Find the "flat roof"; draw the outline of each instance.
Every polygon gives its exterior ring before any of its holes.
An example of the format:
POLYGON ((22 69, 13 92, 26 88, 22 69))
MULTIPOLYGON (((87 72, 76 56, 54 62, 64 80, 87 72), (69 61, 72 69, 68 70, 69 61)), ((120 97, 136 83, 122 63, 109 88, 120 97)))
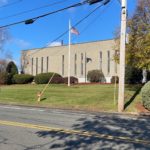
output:
MULTIPOLYGON (((85 43, 89 44, 87 43, 93 43, 107 41, 111 41, 115 39, 107 39, 103 40, 90 41, 79 43, 74 43, 70 45, 76 45, 87 44, 85 43)), ((35 48, 23 50, 21 51, 27 51, 38 50, 46 48, 50 48, 59 47, 68 46, 68 44, 63 44, 65 45, 51 46, 47 47, 35 48)))

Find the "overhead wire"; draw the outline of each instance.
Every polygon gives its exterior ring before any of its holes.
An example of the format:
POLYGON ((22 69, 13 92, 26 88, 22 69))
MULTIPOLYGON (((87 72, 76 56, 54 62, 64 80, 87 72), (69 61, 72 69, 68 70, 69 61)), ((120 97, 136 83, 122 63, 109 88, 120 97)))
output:
MULTIPOLYGON (((52 12, 46 13, 48 14, 43 14, 43 15, 32 18, 30 19, 38 19, 49 15, 52 14, 65 10, 71 8, 80 6, 86 4, 88 1, 87 0, 79 3, 77 3, 72 5, 58 10, 52 12)), ((103 3, 97 7, 87 15, 80 20, 75 24, 72 26, 75 27, 77 26, 81 23, 87 18, 91 15, 101 7, 106 4, 103 3)), ((2 26, 0 26, 0 28, 2 28, 10 26, 21 23, 27 21, 25 20, 23 21, 22 21, 6 25, 2 26)), ((53 40, 51 43, 59 39, 64 36, 64 35, 68 33, 69 29, 67 30, 62 34, 53 40)), ((38 50, 40 50, 44 49, 42 48, 40 49, 38 50)), ((33 56, 33 53, 32 54, 33 56)))
MULTIPOLYGON (((80 24, 91 15, 100 8, 104 5, 103 3, 99 5, 95 8, 88 14, 77 22, 71 27, 76 27, 80 24)), ((52 43, 58 40, 69 32, 69 29, 66 30, 66 31, 61 34, 53 40, 49 43, 52 43)), ((37 50, 30 55, 33 55, 38 52, 44 49, 46 47, 44 47, 40 48, 39 50, 37 50)))
MULTIPOLYGON (((88 25, 84 27, 82 31, 80 31, 80 34, 85 32, 88 28, 88 27, 99 19, 101 18, 99 18, 106 10, 107 9, 111 6, 109 4, 107 8, 106 8, 92 20, 88 25)), ((62 34, 59 36, 54 40, 49 43, 52 43, 58 40, 62 37, 69 32, 69 29, 67 30, 62 34)), ((32 53, 32 55, 33 55, 38 52, 44 49, 45 48, 47 47, 42 47, 44 48, 41 48, 38 50, 32 53)), ((75 39, 78 38, 77 36, 72 39, 73 40, 75 39)), ((55 51, 55 55, 56 55, 61 51, 58 52, 56 53, 55 51)), ((113 0, 111 4, 113 4, 114 1, 113 0)), ((77 27, 75 25, 72 27, 77 27)), ((96 8, 95 7, 95 9, 96 9, 96 8)), ((93 9, 93 11, 94 11, 94 10, 93 9)), ((82 17, 82 19, 83 19, 83 18, 82 17)))
POLYGON ((34 20, 34 21, 40 18, 42 18, 56 13, 61 12, 68 9, 76 7, 78 7, 87 3, 87 0, 83 1, 85 2, 81 2, 65 7, 58 10, 53 11, 42 15, 31 18, 16 22, 1 26, 0 27, 1 28, 3 28, 16 25, 19 24, 24 23, 28 20, 34 20))
MULTIPOLYGON (((91 15, 101 7, 104 5, 102 4, 97 7, 87 15, 80 20, 71 27, 76 27, 81 23, 87 18, 91 15)), ((67 29, 67 30, 56 38, 50 43, 52 43, 56 41, 62 37, 69 32, 69 29, 67 29)))
MULTIPOLYGON (((102 4, 97 7, 87 15, 81 19, 76 23, 75 22, 74 26, 71 27, 76 27, 77 26, 81 23, 96 11, 104 5, 105 4, 102 4)), ((48 82, 42 90, 42 92, 41 90, 39 95, 38 93, 38 101, 40 101, 42 96, 43 96, 44 92, 52 80, 53 76, 54 78, 55 73, 54 72, 51 78, 50 78, 48 82)), ((56 39, 51 42, 53 42, 57 40, 61 37, 65 35, 67 33, 69 33, 67 32, 71 29, 69 29, 66 31, 57 38, 56 39)), ((34 54, 38 52, 39 52, 39 50, 34 53, 34 54)))
POLYGON ((50 4, 44 5, 40 7, 34 8, 29 10, 23 11, 12 15, 4 16, 6 17, 1 17, 0 20, 6 20, 6 19, 18 16, 32 12, 45 8, 52 6, 54 6, 58 4, 64 3, 65 2, 69 0, 64 0, 66 1, 62 0, 60 1, 58 1, 50 4))
MULTIPOLYGON (((78 21, 77 23, 75 23, 73 27, 75 27, 82 23, 84 20, 87 19, 90 15, 92 15, 94 12, 97 11, 98 9, 101 8, 104 4, 102 4, 97 7, 87 15, 78 21)), ((46 85, 43 89, 42 91, 40 91, 40 95, 38 94, 39 96, 38 96, 38 101, 40 101, 41 97, 44 94, 44 92, 50 83, 53 77, 51 77, 46 85)), ((69 31, 69 29, 62 34, 61 34, 61 36, 57 37, 55 40, 56 40, 61 37, 65 35, 69 31)), ((39 52, 39 50, 38 51, 36 51, 36 53, 39 52)), ((55 75, 55 73, 53 73, 53 76, 55 75)), ((33 53, 32 54, 33 55, 33 53)), ((54 40, 53 40, 54 41, 54 40)), ((41 49, 40 49, 41 50, 41 49)), ((35 54, 35 53, 34 53, 35 54)))
MULTIPOLYGON (((102 10, 102 12, 93 18, 90 23, 87 24, 80 32, 80 34, 85 32, 92 24, 93 26, 93 23, 100 19, 100 17, 111 5, 106 5, 108 6, 103 9, 105 10, 102 10)), ((77 38, 78 37, 74 37, 73 40, 77 38)), ((113 4, 114 1, 110 1, 113 2, 110 4, 113 4)))

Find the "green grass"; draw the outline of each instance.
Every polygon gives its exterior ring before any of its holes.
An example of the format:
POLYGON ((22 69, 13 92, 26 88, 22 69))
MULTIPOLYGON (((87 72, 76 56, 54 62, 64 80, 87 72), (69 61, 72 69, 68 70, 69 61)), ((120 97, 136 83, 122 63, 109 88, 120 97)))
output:
MULTIPOLYGON (((46 85, 19 85, 1 86, 0 91, 0 103, 11 104, 15 104, 41 106, 51 107, 56 108, 77 109, 81 110, 100 111, 115 111, 117 110, 117 106, 114 102, 114 85, 76 85, 69 87, 66 86, 68 85, 55 85, 51 84, 53 85, 49 85, 44 94, 42 97, 42 101, 38 103, 37 100, 37 92, 41 91, 44 87, 46 85)), ((130 87, 126 87, 126 101, 130 101, 129 100, 134 94, 137 88, 130 87)), ((135 106, 130 107, 130 106, 125 109, 131 111, 134 107, 135 106)), ((141 100, 140 99, 139 97, 137 101, 141 100)))

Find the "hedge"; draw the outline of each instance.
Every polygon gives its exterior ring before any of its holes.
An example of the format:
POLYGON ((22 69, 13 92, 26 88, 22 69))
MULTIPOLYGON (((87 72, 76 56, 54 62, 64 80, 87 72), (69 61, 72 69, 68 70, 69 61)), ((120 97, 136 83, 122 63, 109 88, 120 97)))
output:
POLYGON ((150 111, 150 81, 148 82, 144 85, 144 86, 141 91, 142 101, 143 102, 143 106, 150 111))
POLYGON ((1 72, 0 75, 0 84, 11 84, 12 83, 11 78, 12 80, 12 75, 7 73, 8 72, 1 72))
POLYGON ((52 79, 51 83, 62 83, 63 81, 63 80, 62 76, 56 73, 55 74, 54 77, 53 74, 55 73, 52 72, 48 73, 41 73, 35 76, 34 79, 35 83, 38 84, 47 84, 49 80, 53 75, 53 79, 52 79))
MULTIPOLYGON (((71 76, 70 79, 70 83, 73 84, 78 83, 78 78, 71 76)), ((68 82, 68 77, 64 77, 64 83, 67 84, 68 82)))
POLYGON ((63 77, 53 77, 50 83, 53 84, 59 84, 64 83, 64 81, 63 77))
POLYGON ((111 79, 111 83, 116 83, 114 82, 119 83, 119 77, 117 76, 112 76, 111 79))
POLYGON ((87 77, 90 82, 101 82, 102 83, 106 81, 103 73, 101 70, 90 70, 92 71, 88 71, 87 77))
POLYGON ((16 84, 24 84, 31 83, 32 82, 34 77, 32 75, 24 74, 17 74, 13 76, 13 79, 16 84))

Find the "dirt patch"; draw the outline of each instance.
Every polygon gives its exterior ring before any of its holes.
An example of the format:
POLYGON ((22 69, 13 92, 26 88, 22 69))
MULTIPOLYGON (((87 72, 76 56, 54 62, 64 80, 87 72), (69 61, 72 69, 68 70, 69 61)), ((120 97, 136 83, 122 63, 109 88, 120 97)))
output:
POLYGON ((143 113, 150 113, 150 111, 149 111, 146 109, 145 108, 142 104, 142 102, 141 104, 140 102, 136 104, 136 109, 137 107, 138 112, 143 113))

